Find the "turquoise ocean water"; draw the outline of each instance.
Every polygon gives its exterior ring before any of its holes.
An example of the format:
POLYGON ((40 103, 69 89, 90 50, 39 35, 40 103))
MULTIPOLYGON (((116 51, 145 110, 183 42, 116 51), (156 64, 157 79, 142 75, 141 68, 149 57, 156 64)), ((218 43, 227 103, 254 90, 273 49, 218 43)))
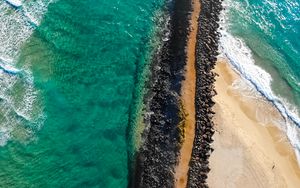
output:
POLYGON ((0 1, 0 126, 0 187, 95 187, 106 188, 127 187, 129 175, 130 161, 134 151, 134 142, 132 135, 143 92, 142 88, 146 77, 146 69, 151 55, 156 24, 156 19, 164 5, 164 0, 148 0, 144 1, 122 0, 54 0, 24 0, 21 8, 15 9, 4 1, 0 1))
POLYGON ((220 48, 222 53, 229 58, 232 65, 263 95, 278 109, 285 119, 282 127, 286 132, 296 152, 299 160, 300 158, 300 120, 299 116, 300 104, 300 11, 300 0, 224 0, 223 4, 225 8, 221 16, 221 33, 220 48))

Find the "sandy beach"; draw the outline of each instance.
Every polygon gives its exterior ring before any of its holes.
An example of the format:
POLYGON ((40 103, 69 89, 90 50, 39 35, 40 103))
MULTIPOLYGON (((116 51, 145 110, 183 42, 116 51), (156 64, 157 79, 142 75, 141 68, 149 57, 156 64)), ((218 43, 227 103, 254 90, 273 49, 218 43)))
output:
POLYGON ((215 68, 215 72, 220 75, 216 79, 215 87, 218 94, 213 98, 216 103, 214 107, 216 114, 214 118, 215 124, 215 130, 213 146, 214 150, 210 158, 210 166, 211 170, 208 176, 208 185, 212 188, 232 188, 247 187, 251 188, 264 187, 284 187, 295 188, 300 186, 300 170, 294 152, 285 135, 272 120, 276 120, 281 121, 281 116, 272 105, 261 97, 259 98, 243 93, 234 87, 241 79, 237 73, 233 71, 229 65, 223 60, 218 62, 215 68))
POLYGON ((195 63, 196 41, 196 37, 198 29, 198 23, 197 21, 199 16, 200 10, 200 2, 197 0, 192 0, 192 8, 193 10, 191 15, 190 26, 191 30, 188 38, 187 51, 187 60, 185 70, 185 80, 183 81, 182 88, 181 97, 183 108, 183 112, 185 115, 184 122, 184 138, 182 146, 180 152, 179 161, 178 165, 175 170, 175 188, 182 188, 186 187, 187 183, 187 179, 189 167, 189 163, 191 158, 195 133, 195 99, 196 77, 195 63))

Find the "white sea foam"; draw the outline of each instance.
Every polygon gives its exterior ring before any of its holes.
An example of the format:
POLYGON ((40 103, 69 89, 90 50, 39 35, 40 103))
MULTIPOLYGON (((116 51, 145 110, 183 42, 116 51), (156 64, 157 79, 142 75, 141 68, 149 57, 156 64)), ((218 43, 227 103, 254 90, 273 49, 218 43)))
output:
POLYGON ((7 2, 13 6, 15 7, 19 7, 22 6, 22 2, 18 0, 6 0, 6 2, 7 2))
POLYGON ((285 100, 275 95, 271 87, 272 78, 270 74, 255 64, 252 54, 250 49, 241 38, 235 37, 228 32, 229 28, 228 11, 229 6, 232 6, 232 3, 227 3, 227 1, 224 1, 223 5, 225 9, 221 12, 220 17, 220 29, 219 31, 221 35, 220 40, 220 50, 221 56, 226 57, 235 70, 239 72, 242 77, 263 96, 274 105, 284 118, 285 122, 281 124, 282 128, 286 133, 292 145, 295 149, 296 154, 298 158, 298 163, 300 160, 300 121, 299 114, 296 108, 291 105, 285 100))
POLYGON ((10 133, 11 131, 6 128, 2 127, 0 127, 0 146, 2 146, 6 145, 7 142, 10 138, 10 133))
POLYGON ((34 88, 33 79, 28 64, 21 67, 16 67, 16 62, 18 61, 21 48, 32 34, 34 30, 40 23, 46 11, 48 6, 53 0, 37 0, 35 1, 24 1, 21 8, 15 9, 5 1, 0 1, 0 146, 5 145, 9 139, 13 139, 18 140, 17 135, 22 135, 20 139, 22 139, 31 132, 30 127, 28 130, 28 125, 38 126, 32 129, 37 129, 41 126, 38 122, 43 115, 39 100, 39 92, 34 88), (11 134, 16 132, 19 134, 11 134))

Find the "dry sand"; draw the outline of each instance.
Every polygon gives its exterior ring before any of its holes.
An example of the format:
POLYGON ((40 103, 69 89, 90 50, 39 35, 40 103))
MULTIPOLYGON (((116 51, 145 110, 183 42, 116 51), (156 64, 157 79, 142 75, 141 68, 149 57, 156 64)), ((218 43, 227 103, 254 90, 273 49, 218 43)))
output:
POLYGON ((198 19, 200 12, 200 4, 199 0, 192 0, 193 10, 191 16, 191 33, 190 31, 187 47, 187 63, 185 69, 185 79, 183 82, 181 96, 183 108, 185 116, 184 125, 184 138, 182 146, 180 152, 179 161, 178 165, 175 170, 175 188, 185 188, 187 183, 187 177, 189 168, 189 164, 192 153, 193 145, 195 134, 195 99, 196 79, 195 60, 196 42, 196 38, 198 27, 198 19))
POLYGON ((284 133, 278 129, 272 121, 266 121, 264 125, 258 118, 261 117, 271 120, 280 120, 281 116, 270 103, 258 98, 248 97, 232 86, 233 82, 241 79, 237 73, 233 71, 227 62, 221 61, 216 64, 215 72, 219 74, 215 84, 216 90, 218 94, 214 97, 216 103, 215 108, 216 115, 214 120, 216 132, 214 136, 213 148, 215 149, 210 158, 210 166, 211 170, 208 176, 208 185, 212 188, 273 188, 300 188, 300 170, 293 150, 284 133))

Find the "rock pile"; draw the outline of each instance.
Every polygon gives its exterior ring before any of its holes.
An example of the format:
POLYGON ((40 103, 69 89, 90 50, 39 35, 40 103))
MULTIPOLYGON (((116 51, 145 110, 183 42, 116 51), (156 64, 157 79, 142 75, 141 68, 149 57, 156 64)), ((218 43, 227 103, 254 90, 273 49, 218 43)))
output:
POLYGON ((214 104, 212 97, 217 93, 214 89, 215 75, 212 71, 213 70, 217 59, 218 51, 218 43, 219 35, 217 31, 219 26, 218 23, 219 19, 218 17, 222 8, 221 0, 201 0, 201 10, 198 24, 199 24, 198 28, 196 50, 196 99, 195 103, 196 107, 196 126, 194 143, 188 176, 188 187, 193 188, 208 187, 206 183, 207 175, 210 170, 208 164, 208 159, 213 149, 211 148, 212 138, 214 131, 212 118, 214 113, 212 109, 214 104))
POLYGON ((177 162, 180 146, 180 134, 179 124, 181 120, 180 111, 179 99, 181 88, 181 82, 183 79, 183 73, 186 57, 186 53, 185 49, 187 42, 189 23, 189 16, 191 8, 191 0, 175 0, 168 11, 172 10, 171 14, 171 18, 168 29, 171 34, 169 40, 165 40, 162 47, 158 51, 151 65, 151 76, 149 82, 148 107, 149 117, 145 119, 145 122, 149 122, 144 132, 143 136, 144 142, 137 155, 133 187, 150 188, 164 188, 168 187, 172 188, 174 185, 174 169, 177 162))

